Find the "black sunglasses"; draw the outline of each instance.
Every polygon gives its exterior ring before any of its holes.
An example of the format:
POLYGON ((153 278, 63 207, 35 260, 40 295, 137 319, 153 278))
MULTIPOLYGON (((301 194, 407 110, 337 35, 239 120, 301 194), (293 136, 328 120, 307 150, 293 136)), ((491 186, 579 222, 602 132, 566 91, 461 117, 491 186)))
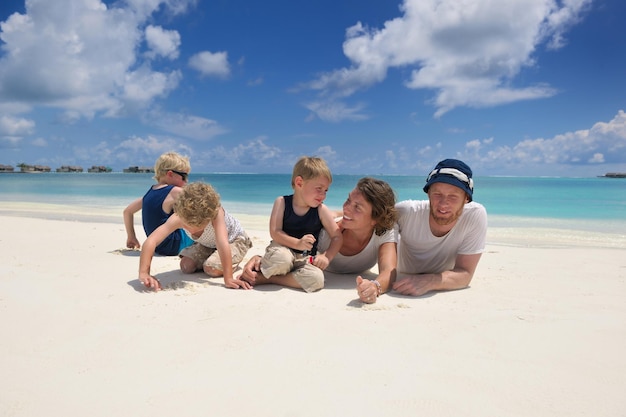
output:
POLYGON ((189 174, 187 173, 174 170, 169 170, 176 174, 180 175, 183 181, 187 181, 188 177, 189 174))

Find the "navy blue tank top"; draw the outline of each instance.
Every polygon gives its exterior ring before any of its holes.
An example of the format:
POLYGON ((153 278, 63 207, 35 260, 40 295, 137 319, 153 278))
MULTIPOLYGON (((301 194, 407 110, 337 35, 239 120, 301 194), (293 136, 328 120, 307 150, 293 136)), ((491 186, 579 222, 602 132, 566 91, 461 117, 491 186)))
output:
MULTIPOLYGON (((167 221, 167 219, 174 213, 165 213, 162 208, 163 202, 173 187, 175 185, 168 185, 158 189, 150 188, 143 198, 142 203, 142 223, 147 237, 157 228, 167 221)), ((183 231, 178 229, 166 237, 161 244, 156 247, 155 252, 161 255, 170 256, 179 254, 183 231)))
MULTIPOLYGON (((311 251, 311 255, 316 255, 317 249, 317 241, 321 230, 323 226, 318 212, 318 208, 310 208, 304 216, 298 216, 293 210, 293 195, 283 196, 284 197, 285 207, 283 217, 283 231, 289 235, 296 238, 300 238, 306 234, 310 234, 314 235, 316 240, 311 251)), ((302 251, 296 250, 294 249, 295 252, 301 253, 302 251)))

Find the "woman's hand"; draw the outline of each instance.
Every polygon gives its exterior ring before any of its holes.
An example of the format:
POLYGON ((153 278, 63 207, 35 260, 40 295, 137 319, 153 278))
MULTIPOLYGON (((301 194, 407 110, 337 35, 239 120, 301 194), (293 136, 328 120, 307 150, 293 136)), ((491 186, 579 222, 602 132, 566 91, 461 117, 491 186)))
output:
POLYGON ((375 303, 379 293, 379 288, 373 281, 364 279, 360 276, 357 276, 356 280, 357 288, 357 292, 361 301, 365 303, 370 304, 375 303))

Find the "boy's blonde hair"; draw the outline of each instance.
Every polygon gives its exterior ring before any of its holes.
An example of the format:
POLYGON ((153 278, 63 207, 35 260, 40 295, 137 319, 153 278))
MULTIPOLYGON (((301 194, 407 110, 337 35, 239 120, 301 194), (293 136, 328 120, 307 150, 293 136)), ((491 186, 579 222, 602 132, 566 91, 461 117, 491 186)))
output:
POLYGON ((182 172, 189 173, 191 169, 189 159, 175 152, 168 152, 163 154, 156 160, 154 168, 155 173, 154 178, 155 180, 160 181, 164 178, 169 170, 179 171, 182 172))
POLYGON ((308 180, 319 177, 324 177, 328 179, 331 184, 332 182, 332 175, 330 170, 326 163, 322 158, 316 157, 302 156, 294 166, 291 181, 292 188, 295 188, 295 179, 299 176, 306 180, 308 180))
POLYGON ((218 211, 221 206, 219 195, 210 184, 195 182, 184 185, 183 190, 174 203, 174 211, 181 219, 185 223, 191 226, 201 226, 214 219, 217 215, 218 211))

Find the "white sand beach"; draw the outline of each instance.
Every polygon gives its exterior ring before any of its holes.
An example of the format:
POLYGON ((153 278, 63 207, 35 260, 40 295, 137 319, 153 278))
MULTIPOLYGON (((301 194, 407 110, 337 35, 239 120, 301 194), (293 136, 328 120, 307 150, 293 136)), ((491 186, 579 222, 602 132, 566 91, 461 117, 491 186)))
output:
MULTIPOLYGON (((155 257, 152 270, 166 288, 158 293, 145 291, 137 280, 139 251, 124 251, 125 235, 120 213, 116 220, 76 221, 77 214, 16 216, 6 204, 0 212, 0 333, 0 416, 13 416, 256 416, 469 416, 484 417, 623 416, 626 411, 626 237, 563 233, 547 230, 490 230, 488 246, 470 288, 416 298, 387 293, 371 306, 358 302, 352 276, 329 276, 324 289, 313 294, 269 285, 247 291, 224 288, 222 279, 211 279, 201 273, 189 276, 179 273, 177 257, 155 257)), ((266 217, 239 216, 255 243, 248 256, 262 252, 269 239, 266 217)))

